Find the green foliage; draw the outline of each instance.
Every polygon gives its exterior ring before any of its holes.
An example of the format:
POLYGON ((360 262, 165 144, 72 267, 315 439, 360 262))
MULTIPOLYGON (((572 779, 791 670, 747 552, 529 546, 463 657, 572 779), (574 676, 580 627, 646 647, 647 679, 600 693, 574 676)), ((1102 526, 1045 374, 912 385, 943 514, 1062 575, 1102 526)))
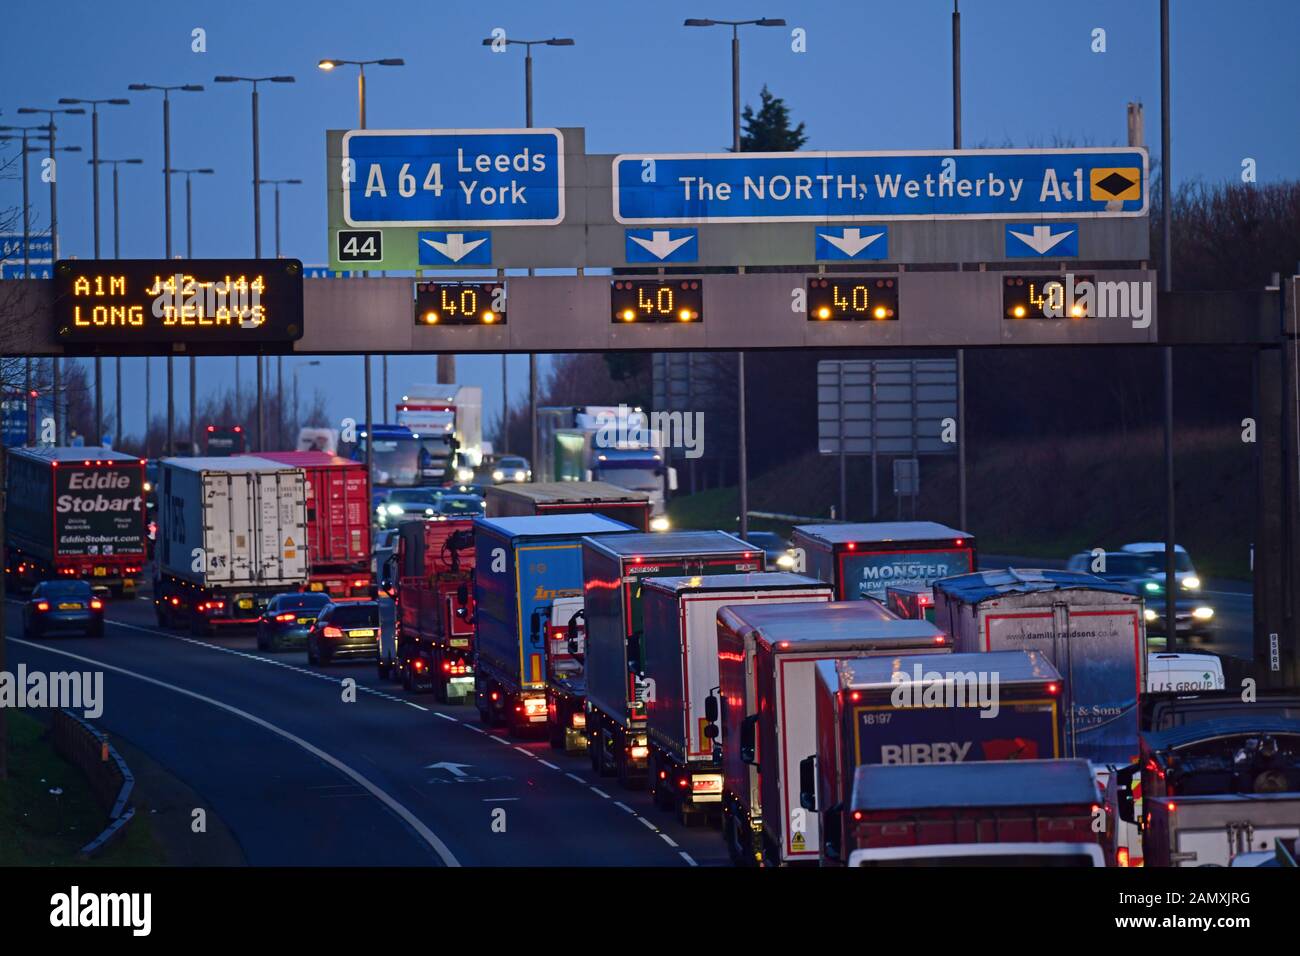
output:
POLYGON ((807 141, 804 123, 800 122, 797 127, 791 127, 789 110, 782 98, 774 96, 765 85, 760 94, 761 104, 757 114, 749 104, 744 107, 742 114, 743 127, 740 148, 742 152, 781 152, 799 150, 807 141))

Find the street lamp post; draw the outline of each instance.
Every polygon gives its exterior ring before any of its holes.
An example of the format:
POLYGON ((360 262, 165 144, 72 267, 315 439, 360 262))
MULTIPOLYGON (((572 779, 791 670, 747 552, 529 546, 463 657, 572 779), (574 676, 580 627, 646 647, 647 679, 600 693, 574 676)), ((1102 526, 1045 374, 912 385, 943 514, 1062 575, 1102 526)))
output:
MULTIPOLYGON (((293 391, 293 425, 298 428, 299 424, 298 416, 299 410, 298 372, 304 367, 315 366, 320 366, 321 362, 318 360, 312 360, 308 361, 302 361, 295 364, 292 371, 293 391)), ((367 447, 371 444, 369 433, 367 431, 367 447)))
MULTIPOLYGON (((138 165, 143 163, 142 159, 131 158, 127 159, 109 160, 102 159, 97 161, 97 165, 102 164, 112 165, 113 239, 113 258, 120 258, 120 202, 118 167, 122 164, 138 165)), ((118 442, 122 441, 123 429, 122 381, 122 359, 120 355, 115 359, 116 419, 115 435, 118 442)))
MULTIPOLYGON (((558 47, 575 45, 574 39, 553 37, 549 39, 528 40, 505 37, 497 38, 489 37, 482 40, 482 45, 497 49, 497 44, 518 45, 525 47, 525 115, 527 128, 533 128, 533 117, 532 47, 539 45, 558 47)), ((535 470, 538 466, 537 393, 537 372, 536 353, 529 352, 529 403, 530 463, 535 470)), ((503 393, 503 433, 508 398, 503 393)), ((527 274, 532 275, 534 270, 530 268, 527 274)), ((503 363, 503 390, 505 376, 503 363)))
MULTIPOLYGON (((274 255, 278 260, 281 256, 281 216, 280 185, 301 185, 303 180, 294 178, 284 179, 263 179, 261 183, 274 185, 274 255)), ((275 434, 277 443, 281 448, 285 447, 283 395, 283 356, 276 356, 276 421, 275 434)))
MULTIPOLYGON (((129 105, 129 100, 124 98, 87 99, 69 98, 59 98, 59 104, 86 105, 91 106, 92 128, 92 161, 93 247, 95 260, 100 259, 100 199, 99 176, 99 128, 98 105, 129 105)), ((97 433, 102 428, 102 359, 97 354, 94 359, 94 403, 95 425, 97 433)), ((97 445, 101 436, 95 435, 97 445)))
MULTIPOLYGON (((170 93, 174 91, 201 92, 205 88, 199 84, 162 85, 134 83, 127 86, 130 91, 158 91, 163 93, 164 189, 164 222, 165 258, 172 259, 171 177, 170 134, 170 93)), ((173 453, 174 410, 174 372, 172 355, 167 357, 167 425, 164 454, 169 455, 173 453)), ((148 433, 149 400, 146 396, 146 437, 148 433)), ((146 373, 149 368, 149 362, 146 358, 146 373)))
MULTIPOLYGON (((193 259, 192 176, 197 175, 213 175, 215 170, 209 168, 172 168, 169 173, 185 175, 186 245, 186 259, 193 259)), ((189 369, 188 382, 189 402, 188 442, 191 454, 195 453, 197 437, 196 424, 196 372, 196 357, 192 354, 188 357, 189 369)))
MULTIPOLYGON (((318 61, 318 68, 328 73, 339 66, 354 65, 358 67, 358 128, 366 129, 366 99, 365 66, 370 65, 396 67, 405 66, 404 58, 384 58, 364 60, 356 60, 336 58, 328 58, 318 61)), ((364 377, 366 384, 366 426, 368 434, 372 426, 372 403, 369 386, 370 376, 370 354, 363 355, 364 377)), ((367 474, 373 476, 373 463, 372 444, 368 435, 366 458, 367 474)), ((382 358, 383 375, 385 386, 384 404, 387 405, 387 355, 382 358)))
MULTIPOLYGON (((778 18, 763 18, 736 21, 701 18, 687 18, 683 24, 688 27, 728 26, 732 28, 731 54, 732 58, 732 152, 741 152, 740 59, 739 27, 749 25, 764 27, 786 27, 786 20, 778 18)), ((745 355, 743 351, 737 351, 738 453, 739 531, 742 537, 748 533, 748 486, 747 463, 745 355)))
MULTIPOLYGON (((57 186, 58 179, 56 153, 60 151, 69 152, 80 152, 80 147, 66 147, 60 150, 56 142, 57 128, 54 117, 59 114, 72 115, 85 115, 85 110, 79 107, 61 108, 43 108, 21 107, 16 112, 20 114, 45 114, 48 118, 48 132, 51 160, 55 162, 49 179, 50 197, 51 260, 59 260, 59 244, 57 186)), ((60 411, 60 401, 62 393, 61 374, 61 359, 56 356, 52 361, 53 372, 52 395, 56 442, 62 445, 66 428, 65 416, 60 411)))

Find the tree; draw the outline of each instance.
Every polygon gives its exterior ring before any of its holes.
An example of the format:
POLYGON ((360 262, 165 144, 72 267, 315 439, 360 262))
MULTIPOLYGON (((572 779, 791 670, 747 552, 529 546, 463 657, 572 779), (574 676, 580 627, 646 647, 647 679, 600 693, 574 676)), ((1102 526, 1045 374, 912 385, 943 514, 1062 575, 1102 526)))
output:
POLYGON ((805 124, 800 122, 797 127, 791 128, 789 110, 782 98, 774 96, 764 84, 760 94, 761 105, 756 115, 750 104, 745 106, 741 116, 744 126, 741 137, 740 150, 744 152, 782 152, 799 150, 808 140, 804 132, 805 124))

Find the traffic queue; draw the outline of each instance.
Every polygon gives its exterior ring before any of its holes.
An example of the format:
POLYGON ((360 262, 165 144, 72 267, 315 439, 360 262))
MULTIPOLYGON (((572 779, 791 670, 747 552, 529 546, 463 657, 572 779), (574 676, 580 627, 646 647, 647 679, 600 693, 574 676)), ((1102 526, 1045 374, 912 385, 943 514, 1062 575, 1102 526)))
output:
MULTIPOLYGON (((969 532, 925 521, 795 526, 785 570, 771 570, 765 549, 722 530, 648 532, 649 501, 592 481, 488 495, 486 516, 403 521, 372 575, 366 471, 344 459, 309 453, 161 461, 154 594, 159 625, 207 634, 236 625, 255 625, 263 650, 305 645, 310 663, 373 659, 380 677, 448 703, 473 704, 483 725, 588 758, 592 772, 631 789, 647 788, 657 806, 685 823, 715 826, 734 864, 856 866, 985 864, 1043 866, 1248 865, 1300 834, 1300 697, 1261 695, 1247 705, 1230 689, 1190 689, 1168 678, 1175 654, 1148 656, 1144 596, 1122 583, 1081 570, 978 570, 976 540, 969 532), (1166 677, 1148 676, 1157 659, 1166 677)), ((72 462, 35 462, 61 481, 72 462)), ((102 456, 81 469, 127 468, 102 456)))

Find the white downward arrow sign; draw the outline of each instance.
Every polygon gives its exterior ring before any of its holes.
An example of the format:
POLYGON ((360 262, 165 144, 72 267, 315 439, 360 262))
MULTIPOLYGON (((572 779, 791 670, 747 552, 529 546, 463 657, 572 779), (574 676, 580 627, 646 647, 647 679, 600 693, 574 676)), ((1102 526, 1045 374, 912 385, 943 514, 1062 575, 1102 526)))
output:
POLYGON ((820 234, 821 237, 852 258, 882 236, 883 232, 862 236, 860 228, 845 228, 841 237, 829 234, 820 234))
POLYGON ((650 239, 633 236, 629 237, 657 258, 662 260, 692 239, 694 235, 688 234, 675 240, 670 238, 670 231, 653 231, 650 239))
POLYGON ((1073 228, 1058 234, 1052 234, 1050 225, 1034 226, 1031 234, 1010 230, 1011 234, 1023 242, 1040 255, 1044 254, 1073 233, 1073 228))
POLYGON ((424 769, 442 769, 446 770, 453 776, 459 778, 463 778, 468 775, 464 773, 464 769, 473 765, 462 764, 444 761, 427 765, 424 769))
POLYGON ((446 241, 442 242, 430 239, 420 240, 428 244, 451 261, 456 262, 485 242, 485 238, 465 242, 463 233, 448 233, 446 241))

